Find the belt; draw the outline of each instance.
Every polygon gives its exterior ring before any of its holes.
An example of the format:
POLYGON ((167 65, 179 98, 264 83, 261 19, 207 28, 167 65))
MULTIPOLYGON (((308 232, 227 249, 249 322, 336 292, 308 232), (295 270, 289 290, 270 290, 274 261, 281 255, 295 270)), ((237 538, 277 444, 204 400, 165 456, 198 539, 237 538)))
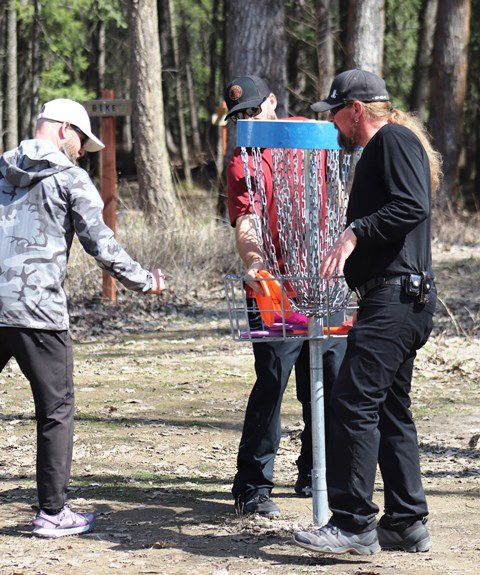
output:
POLYGON ((388 285, 403 285, 405 276, 394 276, 388 277, 374 278, 370 280, 358 287, 354 288, 354 290, 358 297, 360 299, 364 298, 369 291, 376 287, 387 284, 388 285))

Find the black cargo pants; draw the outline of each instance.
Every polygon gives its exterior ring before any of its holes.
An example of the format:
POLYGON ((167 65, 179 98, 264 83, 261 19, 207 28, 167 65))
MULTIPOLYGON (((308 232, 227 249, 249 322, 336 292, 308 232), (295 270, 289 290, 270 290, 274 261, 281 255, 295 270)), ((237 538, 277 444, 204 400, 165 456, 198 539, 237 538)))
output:
POLYGON ((349 334, 345 356, 331 393, 330 404, 329 448, 327 452, 327 477, 329 504, 332 514, 331 523, 350 532, 362 532, 375 528, 378 508, 372 501, 376 468, 378 461, 384 484, 385 513, 380 522, 386 528, 400 529, 427 515, 428 511, 421 479, 416 428, 412 418, 410 392, 415 354, 426 342, 431 331, 437 292, 432 293, 430 302, 424 305, 417 303, 413 297, 405 294, 401 285, 383 285, 370 291, 360 302, 357 322, 349 334))
MULTIPOLYGON (((304 423, 304 429, 301 435, 301 451, 297 464, 300 473, 307 475, 312 471, 312 454, 309 347, 308 341, 277 341, 253 343, 255 360, 256 382, 250 394, 246 410, 243 430, 237 460, 237 470, 232 489, 233 496, 245 500, 257 494, 269 494, 274 486, 273 478, 274 462, 281 438, 281 404, 291 371, 295 367, 297 397, 301 404, 304 423)), ((329 392, 335 380, 345 352, 346 338, 332 338, 323 345, 324 388, 325 403, 327 404, 329 392)), ((344 316, 343 312, 332 317, 331 325, 340 325, 344 316)), ((257 317, 250 320, 252 330, 262 328, 257 317)), ((249 308, 254 304, 249 300, 249 308)))
POLYGON ((35 415, 37 423, 37 448, 36 469, 37 489, 40 508, 52 514, 57 512, 64 506, 69 479, 72 457, 74 404, 72 344, 68 331, 55 331, 28 329, 12 327, 0 327, 0 372, 13 356, 31 385, 35 406, 35 415))

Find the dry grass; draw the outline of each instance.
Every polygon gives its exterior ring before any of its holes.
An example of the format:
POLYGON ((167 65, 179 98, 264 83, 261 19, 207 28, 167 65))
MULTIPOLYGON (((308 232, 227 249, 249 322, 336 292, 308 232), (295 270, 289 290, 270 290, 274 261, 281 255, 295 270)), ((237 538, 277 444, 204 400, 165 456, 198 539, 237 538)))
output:
POLYGON ((475 246, 479 244, 480 214, 466 211, 460 212, 453 216, 447 212, 439 211, 434 211, 433 218, 433 237, 435 242, 443 246, 448 247, 455 245, 475 246))
MULTIPOLYGON (((119 242, 132 257, 148 269, 158 267, 166 274, 169 287, 175 291, 182 291, 208 287, 213 282, 218 284, 219 278, 239 265, 234 246, 234 235, 228 223, 216 218, 213 199, 203 198, 201 202, 197 202, 195 211, 188 211, 176 222, 174 218, 163 227, 148 225, 140 211, 129 209, 119 210, 117 224, 117 237, 119 242)), ((99 269, 92 258, 85 253, 77 240, 74 241, 70 259, 66 287, 70 296, 86 298, 96 296, 100 293, 102 277, 99 269)))
MULTIPOLYGON (((241 268, 235 251, 233 231, 227 222, 217 219, 215 208, 216 198, 199 189, 194 190, 182 199, 183 216, 173 219, 164 227, 148 225, 140 211, 133 209, 135 192, 129 189, 122 193, 124 200, 120 200, 117 227, 117 236, 120 243, 132 257, 148 268, 159 267, 166 273, 169 287, 175 292, 186 292, 219 284, 224 274, 241 268)), ((449 214, 438 211, 434 213, 433 230, 434 243, 438 249, 449 249, 457 245, 472 246, 478 245, 479 215, 465 212, 453 217, 449 214)), ((66 285, 70 297, 95 298, 101 291, 102 276, 93 259, 84 252, 76 240, 72 249, 66 285)))

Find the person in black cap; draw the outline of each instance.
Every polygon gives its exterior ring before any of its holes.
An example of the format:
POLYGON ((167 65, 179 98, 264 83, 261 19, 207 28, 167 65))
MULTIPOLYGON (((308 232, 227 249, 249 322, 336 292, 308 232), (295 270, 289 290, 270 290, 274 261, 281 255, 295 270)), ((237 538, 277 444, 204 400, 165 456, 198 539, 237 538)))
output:
MULTIPOLYGON (((319 113, 324 112, 330 112, 332 120, 335 117, 336 113, 356 101, 366 103, 383 102, 387 102, 389 107, 390 98, 384 80, 375 74, 364 70, 355 69, 343 72, 339 74, 334 78, 329 95, 325 100, 316 103, 311 106, 312 110, 319 113)), ((357 124, 355 121, 349 134, 339 130, 339 144, 349 153, 353 153, 358 146, 356 132, 357 124)))
MULTIPOLYGON (((310 380, 308 342, 297 341, 289 342, 276 341, 253 343, 257 379, 248 402, 237 461, 237 471, 232 488, 237 512, 241 514, 256 513, 272 517, 280 516, 280 508, 269 498, 273 487, 273 467, 281 436, 280 412, 282 397, 292 369, 295 365, 297 397, 301 403, 305 426, 301 436, 302 448, 297 462, 298 476, 294 491, 300 496, 311 496, 312 443, 311 432, 310 380)), ((265 268, 262 251, 257 238, 240 149, 234 151, 227 168, 227 196, 230 221, 235 230, 237 249, 246 269, 246 275, 254 278, 259 270, 265 268)), ((264 80, 256 76, 243 76, 236 78, 226 86, 225 99, 228 109, 227 117, 234 121, 238 119, 276 120, 277 99, 264 80)), ((345 339, 334 339, 325 344, 323 358, 326 393, 336 377, 345 349, 345 339)), ((265 179, 265 188, 270 222, 276 222, 272 173, 272 156, 270 150, 264 149, 262 153, 262 168, 265 179)), ((260 290, 258 282, 253 281, 246 287, 248 308, 255 308, 254 290, 260 290)), ((277 226, 272 225, 272 239, 280 261, 281 257, 277 226)), ((261 325, 259 314, 250 313, 250 329, 260 329, 261 325)), ((330 318, 331 325, 340 325, 344 318, 341 313, 330 318)), ((304 120, 304 118, 287 118, 291 120, 304 120)))
POLYGON ((239 119, 247 119, 256 117, 263 120, 276 120, 277 116, 275 111, 277 106, 276 96, 272 93, 264 79, 257 76, 241 76, 233 79, 226 88, 225 93, 225 99, 228 110, 226 117, 235 122, 239 119))
POLYGON ((326 99, 311 106, 316 112, 328 112, 347 148, 364 147, 356 168, 347 211, 347 226, 322 263, 320 272, 324 278, 343 273, 350 288, 356 291, 359 301, 358 319, 348 337, 346 354, 331 392, 329 442, 335 445, 334 457, 327 452, 327 480, 331 517, 329 523, 318 530, 294 533, 294 540, 303 547, 325 553, 342 553, 371 554, 383 548, 411 551, 427 551, 432 543, 425 524, 428 511, 421 479, 416 429, 410 410, 410 392, 414 360, 417 352, 426 342, 431 331, 436 298, 431 265, 431 191, 438 187, 441 174, 440 156, 433 149, 421 124, 412 115, 393 109, 383 80, 374 74, 361 70, 350 70, 337 76, 326 99), (379 509, 372 501, 377 461, 380 467, 384 484, 384 513, 377 527, 376 516, 379 509))

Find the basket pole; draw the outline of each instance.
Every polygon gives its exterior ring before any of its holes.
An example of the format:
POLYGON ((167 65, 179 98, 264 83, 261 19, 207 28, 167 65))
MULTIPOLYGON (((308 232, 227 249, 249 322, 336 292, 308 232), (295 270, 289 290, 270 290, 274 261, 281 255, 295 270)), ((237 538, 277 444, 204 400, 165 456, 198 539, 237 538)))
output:
MULTIPOLYGON (((323 320, 314 316, 308 316, 308 323, 309 348, 310 364, 311 412, 312 453, 313 467, 311 474, 312 480, 313 515, 313 524, 320 526, 326 524, 328 520, 328 504, 326 478, 325 429, 323 366, 323 320)), ((318 249, 318 224, 316 213, 316 200, 313 196, 316 192, 316 187, 311 180, 311 165, 310 150, 304 148, 303 152, 304 162, 305 196, 308 222, 307 231, 307 253, 308 261, 315 262, 314 254, 318 249)), ((309 269, 308 273, 313 275, 319 271, 309 269)))
POLYGON ((308 319, 308 329, 310 365, 311 406, 312 418, 312 454, 313 458, 312 481, 313 513, 313 524, 320 526, 325 525, 328 520, 328 503, 326 477, 325 431, 323 368, 323 321, 311 315, 308 319))

